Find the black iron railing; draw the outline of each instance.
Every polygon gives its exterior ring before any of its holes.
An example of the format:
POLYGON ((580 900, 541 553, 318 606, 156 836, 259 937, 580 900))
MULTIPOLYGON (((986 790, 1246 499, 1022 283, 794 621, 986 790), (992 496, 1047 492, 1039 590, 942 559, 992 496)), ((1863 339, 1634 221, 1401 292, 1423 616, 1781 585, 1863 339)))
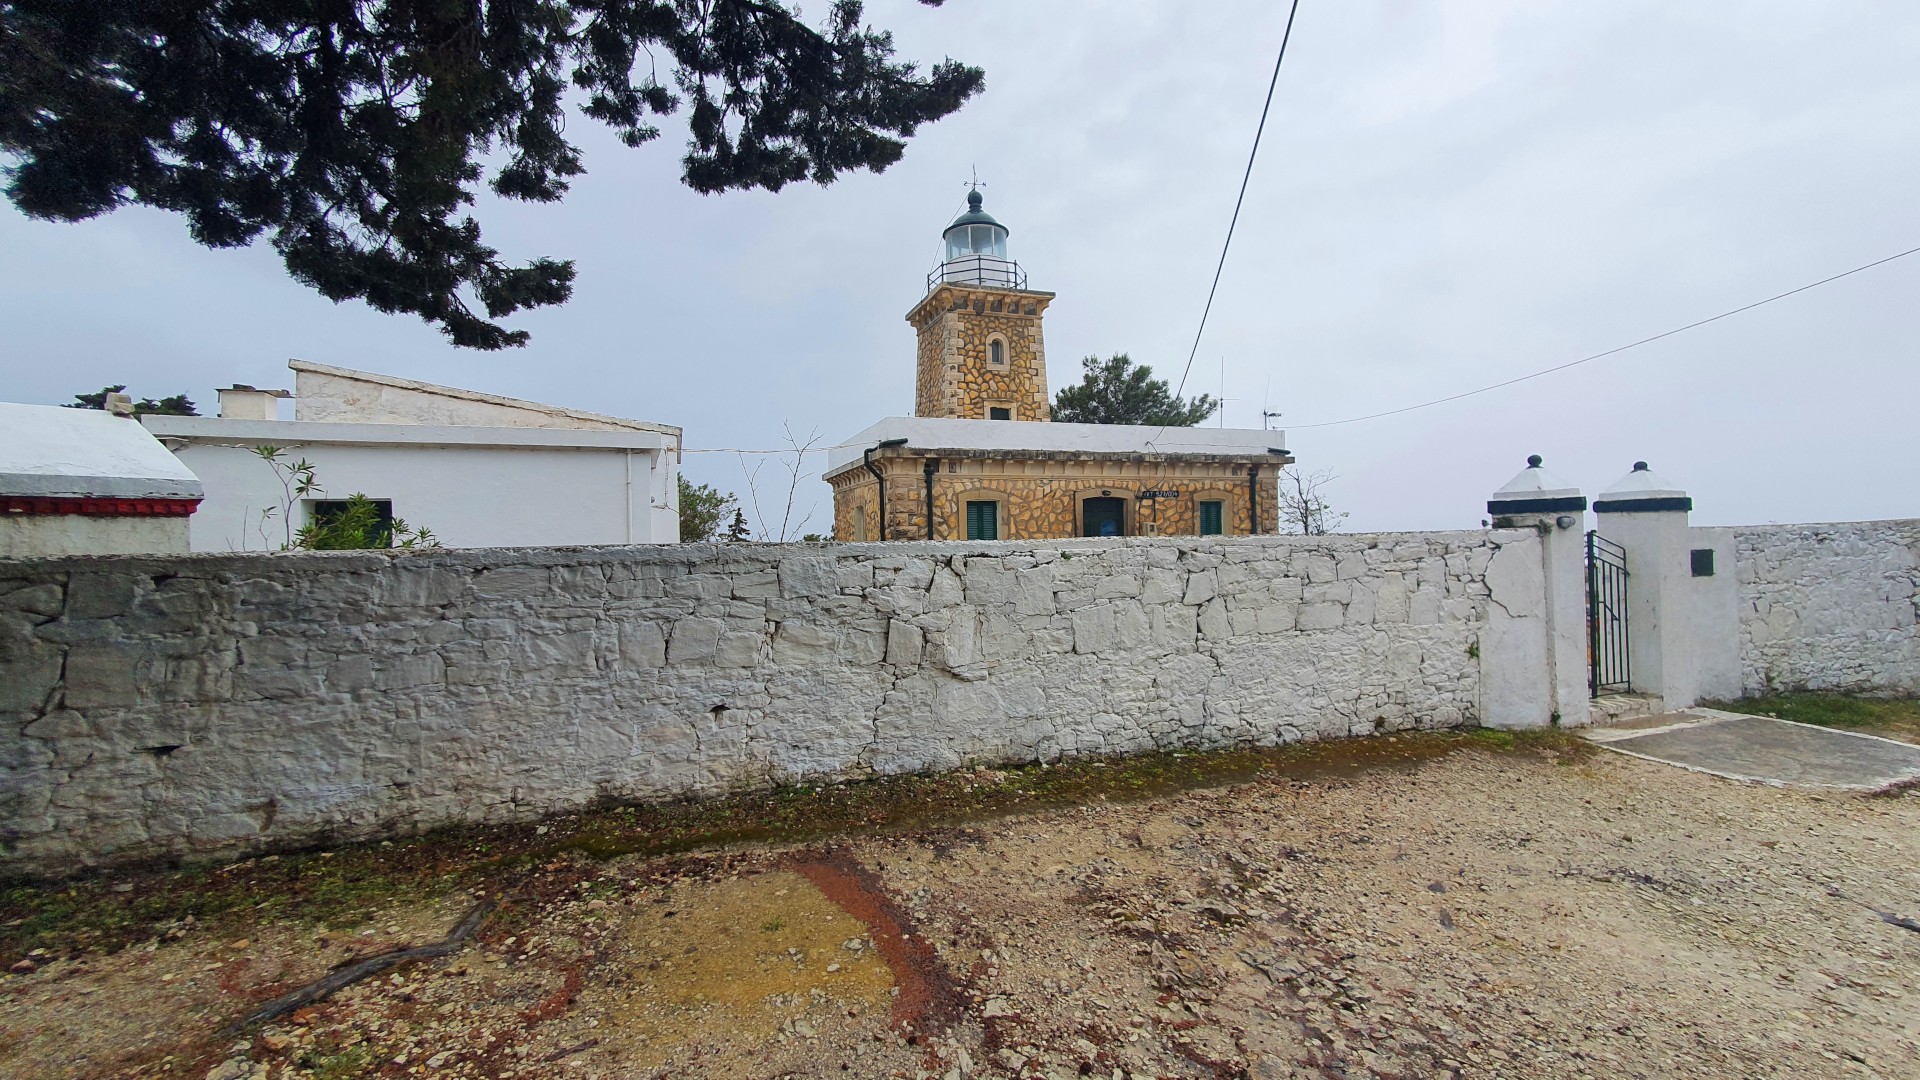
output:
POLYGON ((1027 276, 1017 262, 993 256, 976 255, 961 257, 944 262, 929 274, 927 287, 930 293, 938 284, 978 284, 1024 290, 1027 286, 1027 276))
POLYGON ((1587 535, 1586 565, 1587 573, 1587 609, 1589 632, 1590 690, 1595 694, 1631 691, 1630 643, 1627 601, 1628 578, 1624 548, 1590 531, 1587 535))

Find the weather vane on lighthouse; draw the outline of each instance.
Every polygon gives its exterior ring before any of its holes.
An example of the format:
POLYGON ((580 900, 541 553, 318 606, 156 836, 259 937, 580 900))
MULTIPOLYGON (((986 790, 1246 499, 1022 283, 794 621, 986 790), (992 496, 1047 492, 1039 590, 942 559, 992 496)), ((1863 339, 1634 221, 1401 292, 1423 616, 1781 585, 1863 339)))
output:
POLYGON ((977 170, 977 166, 971 167, 971 180, 963 182, 963 185, 969 187, 970 191, 977 191, 978 188, 987 186, 986 182, 978 181, 977 170))

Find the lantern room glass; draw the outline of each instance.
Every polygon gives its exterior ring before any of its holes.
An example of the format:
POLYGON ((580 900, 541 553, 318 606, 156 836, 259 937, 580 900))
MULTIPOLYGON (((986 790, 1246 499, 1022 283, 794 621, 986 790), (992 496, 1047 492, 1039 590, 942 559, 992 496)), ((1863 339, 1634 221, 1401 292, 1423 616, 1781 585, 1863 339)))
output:
POLYGON ((950 260, 972 256, 988 256, 1005 259, 1007 250, 1005 230, 991 225, 975 224, 950 230, 947 239, 947 251, 946 258, 950 260))

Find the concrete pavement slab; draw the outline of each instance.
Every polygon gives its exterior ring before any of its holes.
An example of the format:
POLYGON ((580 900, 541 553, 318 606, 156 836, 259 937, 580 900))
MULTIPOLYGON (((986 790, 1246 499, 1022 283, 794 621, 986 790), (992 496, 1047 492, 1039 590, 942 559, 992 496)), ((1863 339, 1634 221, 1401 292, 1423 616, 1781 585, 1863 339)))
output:
POLYGON ((1654 717, 1642 717, 1616 727, 1594 728, 1584 733, 1589 740, 1619 752, 1728 778, 1794 786, 1873 790, 1920 780, 1920 746, 1861 733, 1708 709, 1697 709, 1654 717))

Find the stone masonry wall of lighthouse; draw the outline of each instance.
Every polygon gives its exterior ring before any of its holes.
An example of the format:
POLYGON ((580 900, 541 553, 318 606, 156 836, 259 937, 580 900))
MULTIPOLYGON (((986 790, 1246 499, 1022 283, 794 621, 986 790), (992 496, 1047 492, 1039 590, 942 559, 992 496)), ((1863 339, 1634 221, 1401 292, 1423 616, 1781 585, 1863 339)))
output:
POLYGON ((1041 319, 1054 294, 971 285, 938 285, 907 317, 918 333, 915 416, 989 419, 989 407, 1010 407, 1013 420, 1048 421, 1050 413, 1041 319), (990 342, 997 336, 1006 343, 1006 364, 994 365, 990 359, 990 342))

